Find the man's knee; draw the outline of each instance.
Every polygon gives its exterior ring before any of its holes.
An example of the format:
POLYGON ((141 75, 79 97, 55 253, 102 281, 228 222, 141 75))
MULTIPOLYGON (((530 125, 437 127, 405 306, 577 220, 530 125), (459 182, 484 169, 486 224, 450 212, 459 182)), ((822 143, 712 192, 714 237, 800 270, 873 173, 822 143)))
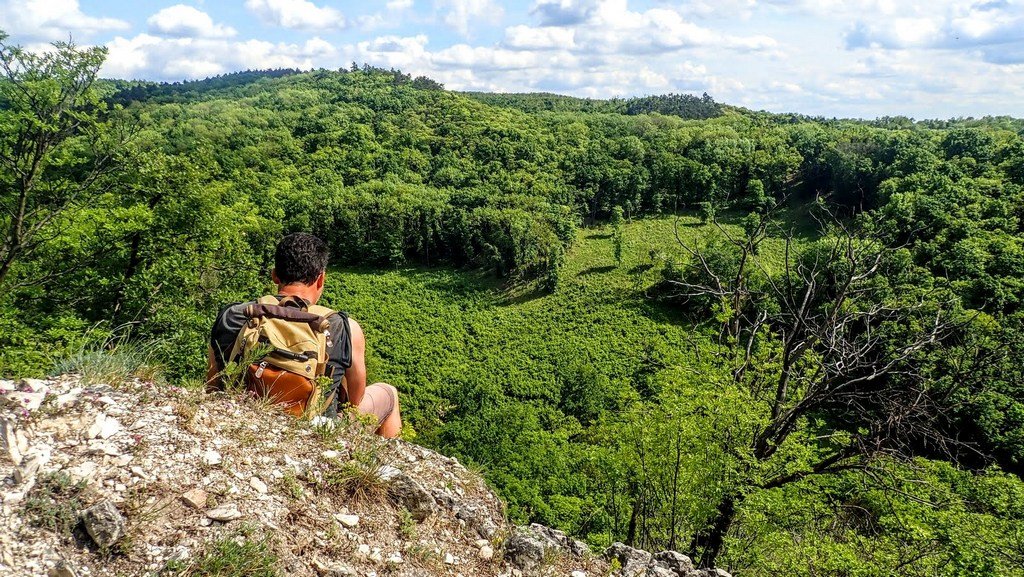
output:
POLYGON ((390 384, 381 382, 375 384, 372 386, 378 386, 386 389, 397 403, 399 398, 399 394, 397 388, 390 384))

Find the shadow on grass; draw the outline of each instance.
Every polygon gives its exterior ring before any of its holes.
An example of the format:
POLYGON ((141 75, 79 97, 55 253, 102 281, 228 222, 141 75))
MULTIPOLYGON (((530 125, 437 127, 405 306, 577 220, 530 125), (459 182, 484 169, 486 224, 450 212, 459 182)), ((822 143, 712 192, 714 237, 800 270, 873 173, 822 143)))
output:
POLYGON ((585 236, 586 239, 594 239, 598 240, 609 239, 613 236, 611 233, 592 233, 585 236))
POLYGON ((586 276, 597 274, 602 274, 611 272, 616 269, 616 265, 608 265, 604 266, 593 266, 583 270, 579 272, 577 276, 581 277, 586 276))

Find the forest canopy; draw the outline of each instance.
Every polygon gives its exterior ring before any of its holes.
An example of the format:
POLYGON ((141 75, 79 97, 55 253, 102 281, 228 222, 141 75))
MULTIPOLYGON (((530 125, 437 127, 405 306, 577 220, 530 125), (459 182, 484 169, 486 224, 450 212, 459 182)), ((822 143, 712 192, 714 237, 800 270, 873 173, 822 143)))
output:
POLYGON ((274 244, 284 233, 307 230, 326 240, 333 252, 331 297, 379 327, 371 368, 410 396, 408 418, 422 442, 481 466, 518 519, 548 522, 600 545, 620 539, 649 548, 675 548, 746 575, 1019 575, 1024 564, 1024 210, 1024 123, 1004 118, 916 122, 910 119, 834 120, 748 111, 687 94, 599 101, 543 94, 458 94, 429 79, 366 66, 332 71, 250 71, 194 82, 167 84, 97 79, 104 50, 59 43, 47 54, 29 53, 0 39, 0 229, 0 375, 14 377, 81 368, 107 354, 162 365, 167 381, 188 384, 201 375, 209 326, 220 307, 267 291, 274 244))

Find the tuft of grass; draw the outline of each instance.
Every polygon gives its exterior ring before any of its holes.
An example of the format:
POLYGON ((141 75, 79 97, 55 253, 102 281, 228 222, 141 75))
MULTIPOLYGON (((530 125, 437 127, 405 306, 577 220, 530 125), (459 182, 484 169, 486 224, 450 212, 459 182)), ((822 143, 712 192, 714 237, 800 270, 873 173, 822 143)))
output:
POLYGON ((120 384, 132 378, 159 383, 163 382, 163 367, 159 361, 158 343, 133 341, 126 339, 112 340, 98 346, 94 345, 84 346, 77 351, 57 361, 53 368, 54 374, 76 373, 81 375, 83 384, 120 384))
POLYGON ((58 472, 38 475, 34 488, 29 492, 24 505, 25 514, 31 525, 54 532, 62 537, 71 537, 75 528, 79 522, 78 512, 86 507, 82 497, 87 485, 84 481, 75 482, 67 473, 58 472))
POLYGON ((279 558, 273 550, 269 536, 263 534, 257 535, 255 529, 242 527, 238 533, 226 535, 208 543, 200 554, 188 561, 173 561, 168 563, 163 574, 184 577, 276 577, 281 575, 277 567, 279 558))
POLYGON ((288 468, 284 473, 279 483, 285 494, 295 501, 303 500, 305 493, 302 482, 297 477, 294 471, 288 468))
POLYGON ((326 486, 356 500, 365 499, 375 501, 385 498, 387 493, 387 483, 382 476, 382 469, 391 463, 385 452, 385 441, 366 428, 363 420, 365 416, 356 414, 352 409, 345 411, 348 417, 335 420, 336 426, 345 436, 346 444, 349 448, 350 459, 331 463, 332 467, 325 473, 325 482, 326 486))

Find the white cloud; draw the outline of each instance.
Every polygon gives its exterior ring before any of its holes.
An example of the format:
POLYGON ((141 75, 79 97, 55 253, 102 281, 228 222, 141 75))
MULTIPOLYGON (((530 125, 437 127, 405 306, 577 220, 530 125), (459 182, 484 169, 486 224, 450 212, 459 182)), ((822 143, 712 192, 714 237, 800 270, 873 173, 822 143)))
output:
POLYGON ((190 37, 213 38, 234 36, 237 32, 231 27, 214 23, 208 14, 190 6, 179 4, 161 10, 147 20, 151 33, 176 37, 190 37))
POLYGON ((118 37, 106 44, 109 54, 101 72, 106 77, 131 79, 138 78, 172 81, 187 79, 198 79, 227 72, 249 69, 287 68, 307 69, 333 65, 338 50, 325 40, 315 36, 302 44, 274 43, 253 39, 242 41, 207 38, 167 38, 146 34, 140 34, 131 38, 118 37))
POLYGON ((477 22, 496 23, 500 21, 504 13, 503 8, 492 0, 435 0, 435 7, 444 13, 444 22, 464 36, 470 36, 471 25, 477 22))
POLYGON ((387 10, 392 11, 399 11, 406 10, 412 8, 414 4, 414 0, 391 0, 386 3, 387 10))
POLYGON ((306 0, 246 0, 245 6, 267 23, 291 29, 336 29, 345 26, 345 20, 341 12, 328 6, 320 7, 306 0))
POLYGON ((548 27, 533 27, 522 25, 518 25, 505 29, 505 38, 502 44, 507 47, 515 49, 528 50, 572 49, 575 44, 575 32, 572 28, 552 26, 548 27))
POLYGON ((130 25, 124 21, 116 18, 88 16, 82 12, 78 0, 8 0, 0 4, 0 28, 8 33, 29 41, 44 41, 67 40, 69 36, 77 37, 76 40, 102 32, 127 29, 130 25))

